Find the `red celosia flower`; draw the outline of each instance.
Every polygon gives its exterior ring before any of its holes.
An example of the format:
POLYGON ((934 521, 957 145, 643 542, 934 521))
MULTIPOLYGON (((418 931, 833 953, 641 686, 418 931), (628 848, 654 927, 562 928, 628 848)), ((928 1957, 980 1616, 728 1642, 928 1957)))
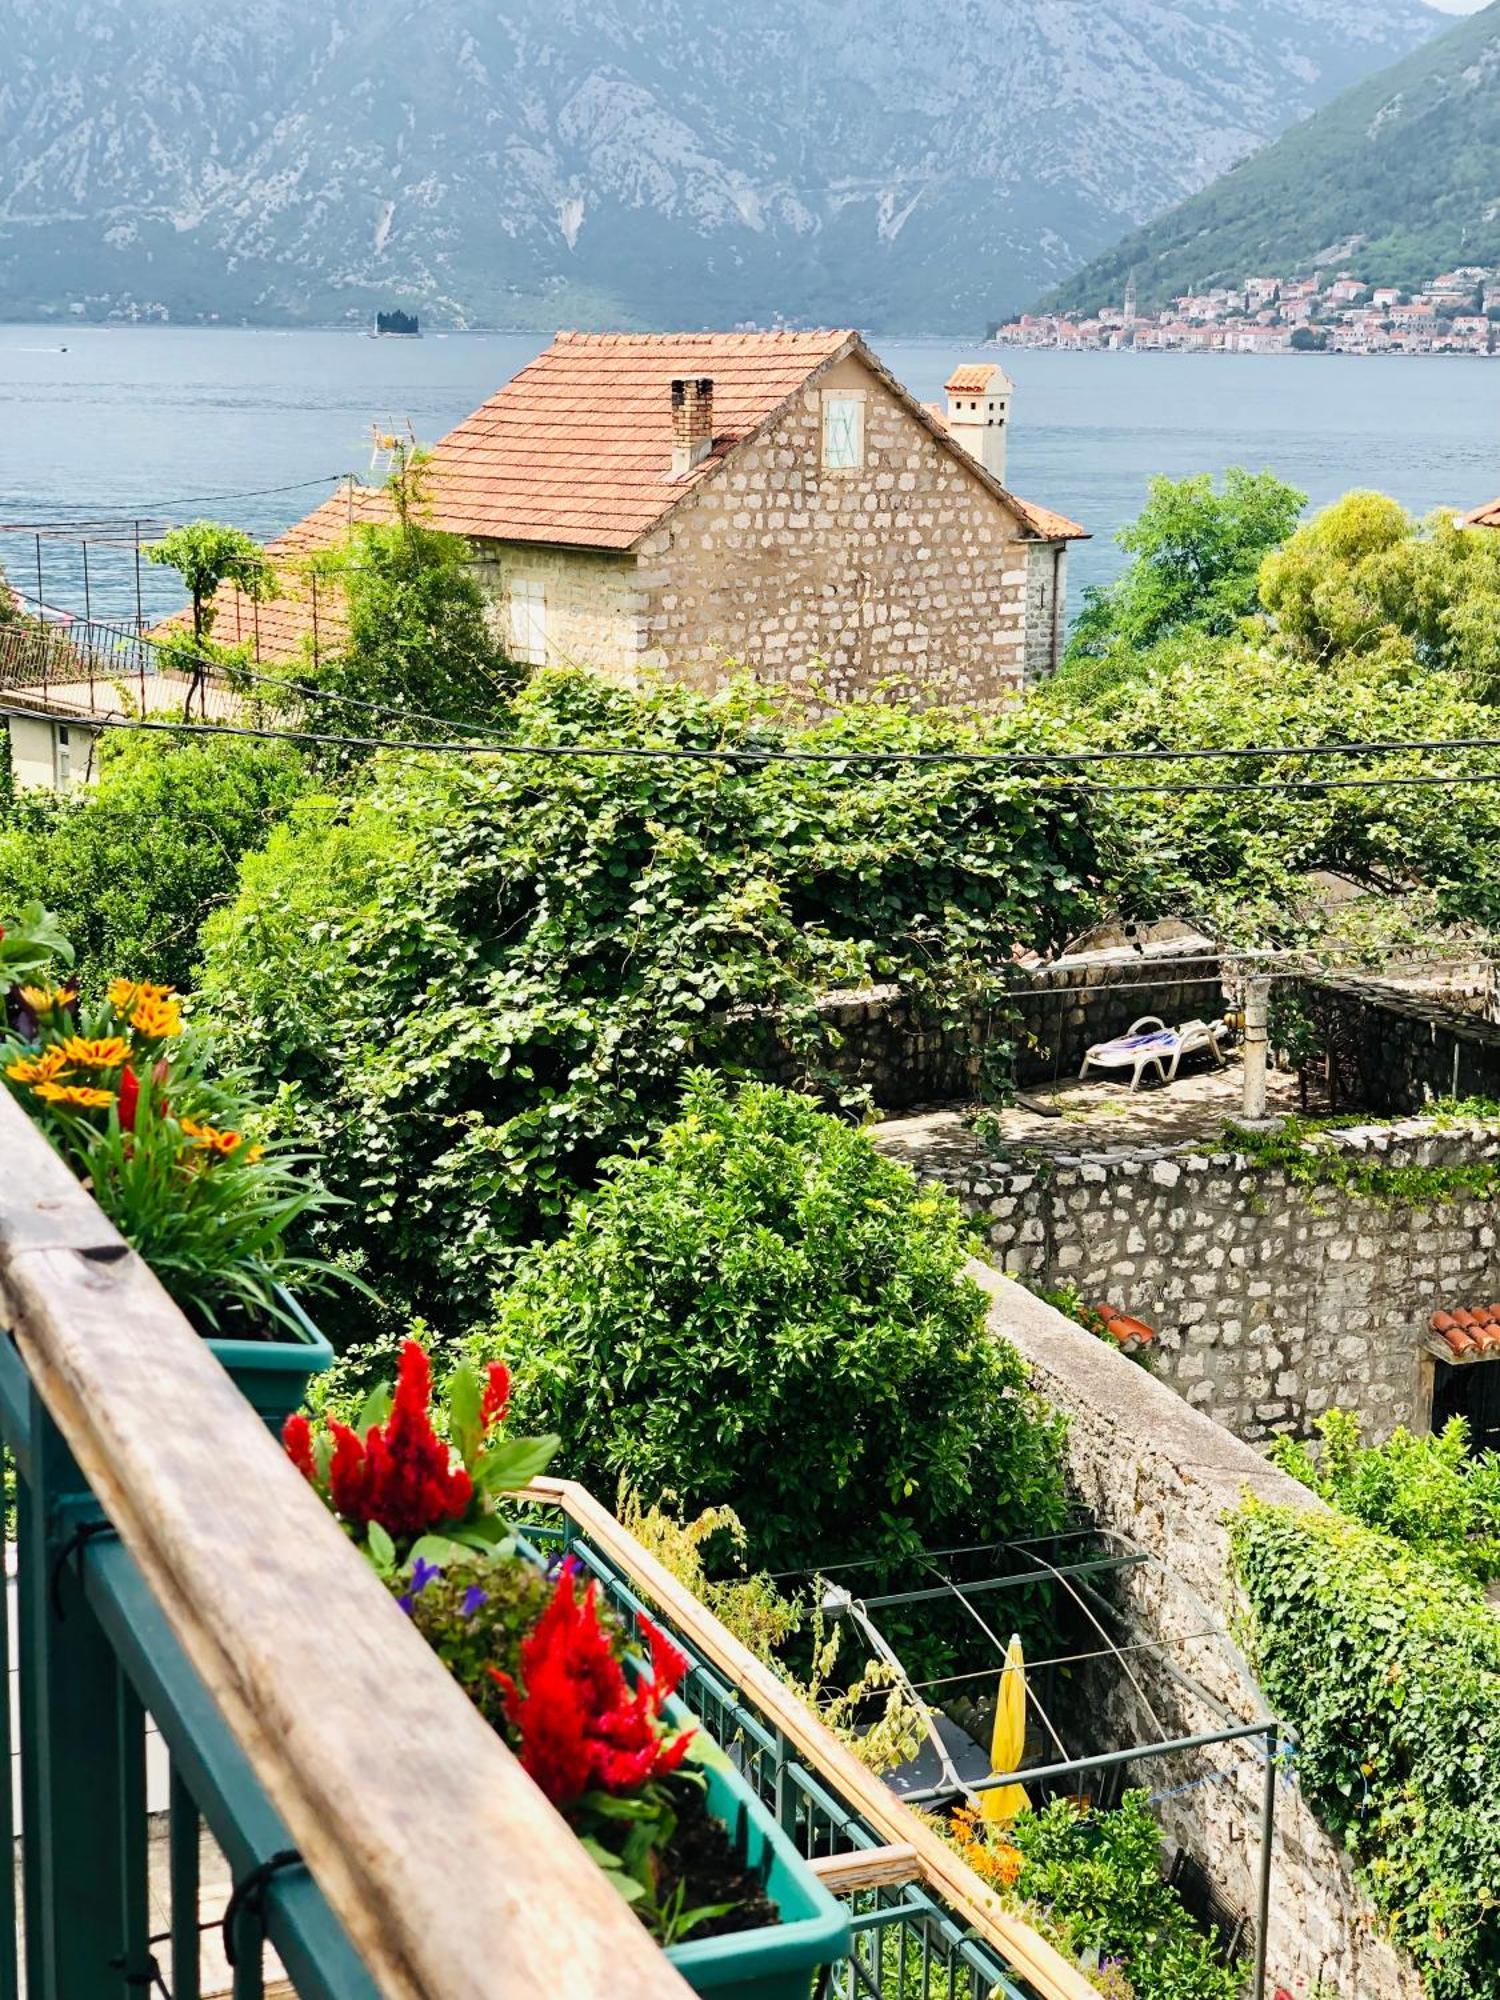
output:
POLYGON ((591 1790, 630 1796, 681 1765, 695 1730, 690 1727, 669 1738, 662 1733, 661 1710, 686 1673, 686 1657, 647 1619, 640 1620, 651 1649, 652 1677, 631 1690, 599 1622, 594 1581, 578 1600, 571 1567, 564 1568, 551 1601, 521 1649, 521 1685, 499 1669, 488 1670, 504 1693, 506 1714, 521 1736, 521 1764, 554 1805, 565 1812, 591 1790))
POLYGON ((128 1065, 121 1071, 118 1090, 118 1116, 122 1131, 133 1133, 135 1129, 140 1090, 139 1082, 133 1070, 128 1065))
POLYGON ((282 1439, 286 1453, 303 1477, 310 1483, 316 1483, 315 1459, 311 1427, 306 1415, 294 1413, 287 1417, 282 1430, 282 1439))
POLYGON ((487 1382, 481 1405, 481 1422, 486 1430, 503 1421, 508 1408, 511 1389, 510 1371, 503 1361, 489 1363, 487 1382))
MULTIPOLYGON (((335 1443, 329 1468, 329 1494, 335 1510, 348 1524, 362 1528, 376 1521, 396 1540, 413 1539, 465 1515, 474 1491, 467 1471, 453 1465, 449 1447, 433 1429, 430 1416, 431 1376, 429 1360, 420 1344, 410 1339, 403 1344, 390 1416, 384 1425, 371 1425, 363 1439, 346 1424, 331 1419, 329 1429, 335 1443)), ((287 1450, 292 1454, 300 1434, 284 1435, 287 1450)))

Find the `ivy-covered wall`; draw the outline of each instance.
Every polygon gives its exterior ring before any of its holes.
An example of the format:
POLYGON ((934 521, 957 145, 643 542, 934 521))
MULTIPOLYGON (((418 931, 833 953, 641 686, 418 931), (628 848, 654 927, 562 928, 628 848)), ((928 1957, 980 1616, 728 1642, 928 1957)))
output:
POLYGON ((996 1261, 1029 1283, 1077 1288, 1085 1301, 1107 1300, 1158 1329, 1151 1366, 1162 1381, 1244 1440, 1308 1432, 1314 1417, 1334 1405, 1360 1413, 1372 1438, 1425 1423, 1430 1390, 1420 1345, 1433 1310, 1500 1298, 1495 1197, 1500 1191, 1500 1127, 1411 1120, 1321 1133, 1305 1145, 1294 1135, 1242 1140, 1237 1150, 1102 1151, 1021 1164, 989 1158, 980 1146, 938 1149, 910 1163, 956 1192, 980 1225, 996 1261))
MULTIPOLYGON (((1126 1535, 1154 1560, 1122 1571, 1112 1586, 1134 1648, 1124 1664, 1110 1659, 1081 1675, 1076 1700, 1090 1705, 1089 1746, 1101 1748, 1224 1727, 1226 1716, 1249 1721, 1267 1710, 1250 1668, 1232 1640, 1201 1636, 1235 1612, 1229 1557, 1230 1523, 1248 1493, 1271 1506, 1323 1518, 1326 1510, 1304 1487, 1185 1404, 1151 1374, 991 1268, 976 1261, 968 1268, 991 1297, 990 1325, 1028 1359, 1036 1388, 1069 1419, 1065 1450, 1070 1488, 1101 1528, 1126 1535)), ((1283 1987, 1299 1997, 1321 1992, 1348 2000, 1419 2000, 1423 1990, 1410 1962, 1383 1940, 1370 1896, 1355 1877, 1338 1837, 1314 1817, 1294 1760, 1278 1783, 1267 1992, 1283 1987)), ((1253 1913, 1257 1888, 1263 1766, 1249 1749, 1229 1746, 1136 1764, 1127 1779, 1156 1793, 1155 1810, 1172 1842, 1185 1846, 1237 1909, 1253 1913)))

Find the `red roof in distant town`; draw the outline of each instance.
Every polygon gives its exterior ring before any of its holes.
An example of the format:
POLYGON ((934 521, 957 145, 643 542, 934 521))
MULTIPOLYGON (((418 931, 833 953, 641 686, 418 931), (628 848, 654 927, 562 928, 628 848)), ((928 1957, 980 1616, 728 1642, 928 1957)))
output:
POLYGON ((1500 1352, 1500 1304, 1453 1308, 1433 1313, 1430 1323, 1433 1332, 1441 1337, 1455 1357, 1472 1357, 1482 1353, 1500 1352))

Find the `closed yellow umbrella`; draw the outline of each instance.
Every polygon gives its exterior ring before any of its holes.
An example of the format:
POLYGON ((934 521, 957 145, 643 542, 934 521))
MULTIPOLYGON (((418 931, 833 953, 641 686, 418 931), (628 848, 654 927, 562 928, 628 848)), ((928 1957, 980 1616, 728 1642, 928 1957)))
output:
MULTIPOLYGON (((998 1688, 996 1716, 991 1745, 991 1775, 1000 1775, 1017 1770, 1024 1755, 1026 1730, 1026 1685, 1024 1655, 1018 1634, 1011 1636, 998 1688)), ((981 1815, 988 1822, 1009 1822, 1030 1803, 1024 1785, 991 1786, 980 1793, 981 1815)))

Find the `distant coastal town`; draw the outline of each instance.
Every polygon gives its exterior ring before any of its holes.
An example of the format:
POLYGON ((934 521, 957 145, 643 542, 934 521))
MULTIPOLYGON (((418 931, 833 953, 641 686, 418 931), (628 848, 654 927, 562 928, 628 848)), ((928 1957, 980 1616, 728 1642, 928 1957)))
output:
POLYGON ((1138 309, 1133 285, 1127 285, 1122 303, 1091 314, 1026 314, 990 329, 996 345, 1077 350, 1205 351, 1225 353, 1492 354, 1500 321, 1500 269, 1473 266, 1450 271, 1417 288, 1370 284, 1353 271, 1316 272, 1309 277, 1258 276, 1240 286, 1178 296, 1161 310, 1138 309))

